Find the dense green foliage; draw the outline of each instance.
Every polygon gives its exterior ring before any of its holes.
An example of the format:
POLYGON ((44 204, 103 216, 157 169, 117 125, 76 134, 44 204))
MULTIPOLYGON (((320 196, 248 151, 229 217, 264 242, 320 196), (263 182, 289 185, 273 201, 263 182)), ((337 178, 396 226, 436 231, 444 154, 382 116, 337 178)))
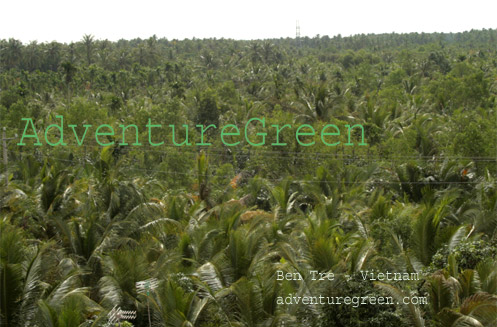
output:
MULTIPOLYGON (((85 35, 79 43, 24 44, 14 39, 0 41, 0 124, 6 127, 8 142, 8 172, 9 186, 2 185, 0 200, 0 301, 2 326, 103 326, 112 307, 138 311, 134 326, 148 326, 148 305, 154 326, 491 326, 497 325, 497 30, 485 30, 453 34, 364 35, 254 41, 149 39, 111 42, 85 35), (46 126, 59 122, 55 116, 62 115, 67 123, 147 125, 148 119, 163 124, 188 124, 199 139, 195 124, 243 124, 252 117, 266 117, 266 124, 310 124, 318 130, 327 124, 363 124, 368 146, 327 146, 319 142, 309 148, 299 145, 290 130, 282 130, 281 139, 287 146, 252 147, 244 142, 231 148, 220 143, 218 129, 205 134, 211 147, 148 146, 145 128, 140 136, 143 146, 70 145, 63 147, 16 145, 25 125, 21 118, 32 117, 42 140, 46 126), (345 306, 280 305, 277 300, 288 295, 427 297, 429 304, 345 306), (361 271, 368 270, 419 273, 422 280, 387 282, 361 281, 361 271), (150 295, 138 293, 134 283, 154 277, 161 283, 150 295), (311 280, 309 270, 335 273, 337 279, 327 282, 311 280), (302 274, 304 281, 277 281, 277 270, 302 274)), ((162 129, 155 140, 171 140, 171 130, 162 129)))

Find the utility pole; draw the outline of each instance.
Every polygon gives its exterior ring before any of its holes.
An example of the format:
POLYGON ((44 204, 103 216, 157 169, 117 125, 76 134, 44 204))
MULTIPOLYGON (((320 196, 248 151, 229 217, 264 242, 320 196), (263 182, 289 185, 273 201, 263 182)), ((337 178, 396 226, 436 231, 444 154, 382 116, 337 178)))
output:
MULTIPOLYGON (((3 155, 3 159, 5 178, 5 185, 7 188, 8 184, 8 161, 7 144, 7 140, 11 140, 16 138, 7 138, 6 135, 6 127, 3 127, 2 132, 2 141, 3 155)), ((17 133, 16 136, 17 138, 17 133)))
POLYGON ((150 291, 154 291, 157 287, 159 283, 159 282, 156 278, 152 278, 146 280, 137 282, 135 283, 136 287, 138 293, 142 293, 146 292, 147 298, 148 318, 149 322, 149 326, 151 326, 151 320, 149 303, 149 299, 150 291))
POLYGON ((300 25, 298 19, 296 22, 296 38, 297 46, 300 46, 300 25))

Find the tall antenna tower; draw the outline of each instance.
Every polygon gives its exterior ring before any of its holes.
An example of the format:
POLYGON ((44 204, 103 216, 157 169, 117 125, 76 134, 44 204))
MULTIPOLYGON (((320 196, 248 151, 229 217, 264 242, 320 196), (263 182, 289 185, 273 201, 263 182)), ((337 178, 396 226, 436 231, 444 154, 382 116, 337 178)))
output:
POLYGON ((296 41, 298 46, 300 46, 300 25, 298 19, 296 22, 296 41))

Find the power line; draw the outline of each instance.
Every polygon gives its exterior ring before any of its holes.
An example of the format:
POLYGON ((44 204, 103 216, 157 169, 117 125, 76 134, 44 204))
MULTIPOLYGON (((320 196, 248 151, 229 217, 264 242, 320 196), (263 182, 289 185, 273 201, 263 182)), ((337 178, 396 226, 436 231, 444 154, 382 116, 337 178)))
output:
MULTIPOLYGON (((287 155, 299 155, 312 156, 329 157, 338 160, 346 160, 363 158, 370 161, 386 161, 402 159, 424 160, 431 161, 439 161, 447 159, 452 160, 490 161, 497 161, 497 156, 459 156, 437 155, 426 156, 424 155, 398 156, 387 156, 381 157, 363 154, 351 154, 324 152, 306 151, 302 152, 288 151, 262 150, 254 148, 254 152, 250 154, 244 154, 236 153, 235 156, 267 155, 272 154, 276 154, 282 157, 287 157, 287 155), (346 159, 338 159, 344 157, 346 159)), ((157 148, 173 148, 184 151, 193 151, 206 150, 210 152, 226 152, 229 148, 233 152, 238 151, 232 147, 226 148, 217 147, 213 145, 209 146, 201 146, 197 145, 185 146, 177 146, 173 144, 163 144, 159 146, 153 146, 149 144, 144 144, 137 146, 132 145, 120 146, 116 141, 114 145, 124 149, 153 149, 147 151, 158 153, 161 151, 157 148)), ((97 143, 95 139, 84 140, 84 145, 70 144, 59 147, 68 148, 76 148, 83 149, 86 147, 94 147, 103 148, 105 147, 97 143)), ((6 127, 11 130, 22 130, 24 129, 6 127)), ((336 150, 342 147, 329 147, 336 150)))
MULTIPOLYGON (((375 155, 357 154, 330 153, 324 152, 305 152, 283 151, 259 150, 255 150, 248 153, 233 151, 229 148, 203 147, 189 147, 169 145, 165 145, 154 147, 147 145, 140 146, 126 146, 116 147, 116 149, 121 149, 130 151, 135 150, 143 150, 147 152, 163 154, 171 154, 171 151, 159 150, 161 147, 165 147, 180 150, 182 155, 196 155, 200 150, 205 150, 209 156, 230 157, 256 157, 260 156, 270 158, 283 158, 299 160, 315 160, 321 158, 329 158, 338 161, 356 161, 385 162, 397 162, 407 160, 442 161, 447 160, 470 160, 476 162, 492 162, 497 160, 497 158, 490 156, 473 157, 463 156, 447 156, 443 155, 423 156, 416 155, 408 156, 387 156, 383 157, 375 155), (228 150, 233 153, 227 153, 228 150)), ((103 149, 104 147, 96 144, 79 146, 69 144, 65 146, 60 146, 61 149, 79 149, 84 150, 89 147, 93 149, 103 149)))
MULTIPOLYGON (((301 180, 292 180, 292 182, 299 183, 310 183, 333 184, 360 184, 383 185, 428 185, 473 184, 477 184, 482 181, 416 181, 412 182, 392 181, 375 180, 365 181, 347 181, 339 180, 335 181, 331 180, 301 180)), ((125 170, 140 171, 158 173, 169 175, 173 175, 192 176, 192 172, 184 172, 144 168, 132 167, 126 167, 125 170)), ((48 159, 51 160, 76 164, 82 164, 82 161, 61 158, 51 157, 48 159)), ((265 180, 274 182, 278 182, 285 178, 262 178, 265 180)), ((214 175, 212 176, 231 179, 235 177, 234 175, 214 175)))

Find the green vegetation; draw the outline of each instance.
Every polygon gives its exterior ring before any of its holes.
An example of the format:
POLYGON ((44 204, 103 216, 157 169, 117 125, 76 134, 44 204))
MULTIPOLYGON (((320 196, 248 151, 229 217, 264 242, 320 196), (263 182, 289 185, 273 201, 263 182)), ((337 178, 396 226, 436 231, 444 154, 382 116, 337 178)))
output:
MULTIPOLYGON (((80 43, 62 44, 56 42, 24 44, 14 39, 0 41, 0 126, 5 126, 8 139, 8 165, 2 168, 0 203, 0 304, 1 326, 103 326, 112 307, 138 311, 133 326, 149 326, 148 305, 154 326, 496 326, 497 316, 497 30, 485 30, 453 34, 364 35, 254 41, 137 39, 112 42, 85 35, 80 43), (388 305, 278 305, 278 297, 295 296, 389 296, 396 302, 388 305), (21 118, 30 117, 40 140, 57 144, 63 131, 48 126, 59 123, 64 116, 64 135, 79 136, 64 146, 34 146, 36 138, 24 138, 25 147, 17 145, 27 123, 21 118), (245 124, 255 117, 264 117, 267 130, 266 145, 255 147, 243 139, 245 124), (421 280, 397 281, 371 281, 361 279, 365 270, 417 274, 421 280), (366 146, 346 146, 361 143, 360 128, 353 128, 350 141, 345 128, 338 136, 328 127, 330 147, 320 141, 321 131, 329 124, 340 126, 362 124, 366 146), (157 277, 160 286, 148 295, 136 292, 135 282, 157 277), (303 133, 298 140, 295 129, 281 127, 287 124, 295 127, 305 124, 316 131, 315 145, 303 146, 313 140, 303 133), (86 125, 109 125, 116 133, 101 129, 98 144, 93 129, 79 146, 86 125), (311 270, 334 273, 334 280, 312 280, 311 270), (240 126, 239 137, 234 129, 212 128, 202 131, 195 125, 240 126), (302 276, 302 280, 277 280, 277 271, 302 276), (406 297, 427 297, 427 304, 401 302, 406 297), (151 122, 161 124, 150 140, 146 125, 151 122), (202 140, 211 146, 174 146, 202 140), (123 130, 118 127, 132 124, 141 127, 123 130), (119 146, 124 132, 128 146, 119 146), (141 146, 134 146, 137 131, 141 146), (166 128, 167 124, 177 124, 177 129, 166 128)), ((256 123, 248 126, 254 142, 261 142, 256 123)))

